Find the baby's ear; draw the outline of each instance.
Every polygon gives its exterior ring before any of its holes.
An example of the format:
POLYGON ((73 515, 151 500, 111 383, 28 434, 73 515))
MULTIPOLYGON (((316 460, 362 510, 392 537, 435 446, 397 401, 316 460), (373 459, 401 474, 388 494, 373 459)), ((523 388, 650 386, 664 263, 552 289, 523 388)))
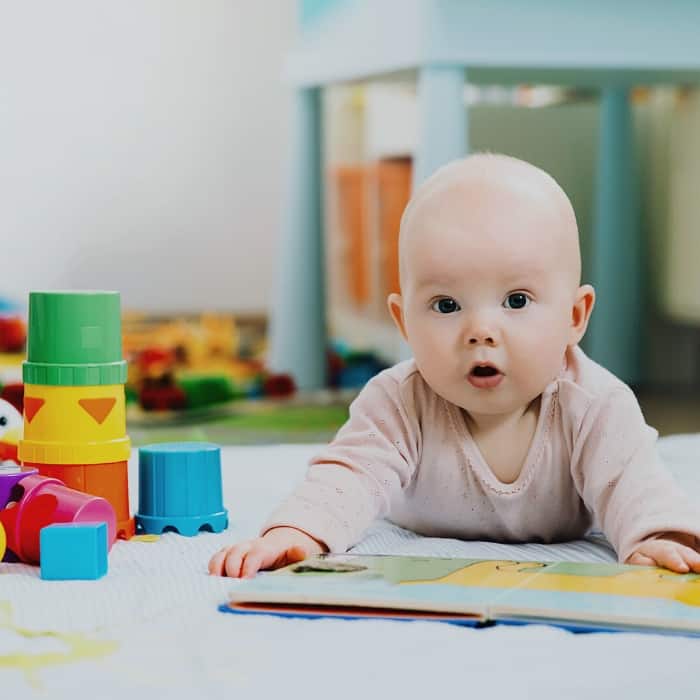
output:
POLYGON ((572 321, 570 331, 569 345, 572 346, 578 344, 585 334, 595 302, 595 293, 594 288, 590 285, 586 284, 579 287, 577 291, 576 296, 572 310, 572 321))
POLYGON ((391 293, 387 299, 387 304, 392 318, 396 326, 404 339, 407 340, 404 320, 403 315, 403 301, 401 295, 397 293, 391 293))

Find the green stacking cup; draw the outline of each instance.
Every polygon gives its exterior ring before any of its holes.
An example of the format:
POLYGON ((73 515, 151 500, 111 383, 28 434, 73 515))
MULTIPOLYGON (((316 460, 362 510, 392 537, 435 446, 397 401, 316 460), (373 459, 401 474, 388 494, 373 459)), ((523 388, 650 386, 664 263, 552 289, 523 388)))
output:
POLYGON ((36 291, 29 294, 29 320, 27 346, 27 360, 23 366, 23 377, 25 384, 64 386, 89 386, 122 384, 126 381, 127 367, 122 355, 120 300, 119 293, 114 291, 36 291))

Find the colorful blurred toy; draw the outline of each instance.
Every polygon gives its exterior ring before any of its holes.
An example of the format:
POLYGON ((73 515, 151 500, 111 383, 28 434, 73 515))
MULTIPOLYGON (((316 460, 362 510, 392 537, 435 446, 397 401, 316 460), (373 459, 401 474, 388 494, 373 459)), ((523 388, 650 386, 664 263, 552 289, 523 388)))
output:
POLYGON ((175 371, 176 359, 174 351, 162 348, 153 347, 145 349, 134 357, 129 372, 130 381, 135 388, 139 403, 144 410, 151 411, 178 410, 185 408, 186 404, 186 397, 184 391, 175 384, 175 371))
POLYGON ((237 396, 230 378, 223 375, 188 375, 181 376, 178 383, 184 394, 187 408, 199 408, 231 400, 237 396))
POLYGON ((162 443, 142 447, 139 451, 139 507, 135 517, 137 532, 142 533, 160 533, 166 531, 174 531, 186 536, 194 536, 201 531, 220 532, 228 527, 228 512, 223 506, 220 449, 216 444, 190 442, 186 443, 162 443))
POLYGON ((18 444, 22 434, 22 427, 23 423, 22 416, 14 406, 5 400, 0 399, 0 465, 4 462, 10 462, 17 463, 17 454, 18 444))
POLYGON ((26 339, 26 326, 25 322, 21 317, 15 316, 4 316, 0 315, 0 352, 12 353, 23 352, 26 339))
POLYGON ((47 526, 60 523, 104 522, 107 529, 108 548, 113 544, 116 534, 116 520, 114 510, 108 501, 103 498, 89 495, 67 487, 57 479, 44 477, 36 473, 36 469, 23 470, 17 469, 0 471, 0 523, 4 528, 7 540, 7 547, 21 560, 27 563, 40 563, 40 531, 47 526))
POLYGON ((129 361, 127 391, 136 399, 144 411, 175 411, 187 409, 195 410, 245 397, 257 397, 261 395, 267 374, 260 358, 263 354, 264 320, 254 317, 235 319, 230 315, 205 314, 197 317, 167 320, 128 316, 125 323, 124 344, 129 361))
POLYGON ((336 342, 331 345, 328 355, 329 378, 331 387, 343 389, 358 389, 362 387, 374 376, 388 366, 373 353, 351 350, 341 342, 336 342))
POLYGON ((158 382, 152 382, 149 380, 144 380, 138 396, 139 403, 144 410, 149 411, 174 411, 184 409, 187 405, 187 397, 184 391, 179 387, 173 384, 162 384, 158 382))
POLYGON ((12 382, 4 385, 0 391, 0 398, 15 407, 20 414, 23 414, 24 384, 20 382, 12 382))
POLYGON ((24 311, 21 305, 10 299, 0 297, 0 353, 20 353, 24 350, 27 332, 26 322, 24 316, 24 311))
POLYGON ((127 463, 130 452, 130 441, 126 433, 124 384, 128 373, 121 351, 120 301, 118 292, 94 291, 73 291, 69 292, 31 292, 29 300, 29 326, 26 361, 23 366, 24 390, 24 435, 19 444, 18 457, 23 465, 35 466, 42 475, 57 478, 67 486, 109 500, 116 514, 117 537, 128 538, 134 534, 134 524, 129 515, 127 463))
POLYGON ((289 397, 294 394, 296 390, 296 386, 294 381, 290 374, 270 374, 265 379, 263 383, 263 395, 275 398, 289 397))

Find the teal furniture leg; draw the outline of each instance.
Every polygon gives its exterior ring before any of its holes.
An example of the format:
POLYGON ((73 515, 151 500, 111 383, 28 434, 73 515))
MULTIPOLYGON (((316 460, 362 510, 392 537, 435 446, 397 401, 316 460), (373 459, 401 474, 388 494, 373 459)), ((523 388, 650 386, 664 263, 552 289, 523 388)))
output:
MULTIPOLYGON (((427 66, 421 68, 418 77, 418 106, 419 134, 413 169, 413 186, 414 190, 438 168, 453 159, 463 157, 468 152, 467 125, 467 109, 464 101, 465 69, 459 66, 440 67, 427 66)), ((400 360, 412 358, 412 352, 406 342, 402 340, 399 351, 400 360)))
POLYGON ((628 383, 638 383, 641 378, 642 334, 640 328, 643 303, 641 272, 642 262, 641 255, 642 245, 638 211, 632 117, 627 88, 607 88, 602 92, 596 197, 590 267, 597 298, 590 325, 586 346, 591 357, 628 383))
POLYGON ((420 69, 417 87, 419 131, 413 171, 413 185, 414 189, 442 165, 456 158, 463 157, 467 152, 467 109, 464 101, 465 69, 459 66, 425 66, 420 69))
POLYGON ((309 390, 326 386, 326 342, 321 193, 321 121, 320 88, 304 88, 296 91, 293 104, 291 140, 291 165, 288 175, 288 198, 280 240, 276 282, 270 317, 270 343, 268 363, 273 372, 290 372, 300 389, 309 390))

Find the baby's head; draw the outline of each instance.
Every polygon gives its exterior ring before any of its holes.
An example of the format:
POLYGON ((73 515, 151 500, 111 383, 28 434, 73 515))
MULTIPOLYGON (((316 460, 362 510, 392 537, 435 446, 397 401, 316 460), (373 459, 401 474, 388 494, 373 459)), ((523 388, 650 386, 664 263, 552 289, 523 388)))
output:
POLYGON ((402 217, 399 247, 401 294, 392 294, 387 301, 393 318, 412 349, 419 371, 435 392, 475 415, 510 413, 529 405, 561 371, 567 346, 576 345, 583 337, 594 302, 594 290, 588 285, 580 286, 581 267, 576 219, 567 195, 547 173, 525 162, 507 156, 480 154, 447 164, 417 189, 402 217))

